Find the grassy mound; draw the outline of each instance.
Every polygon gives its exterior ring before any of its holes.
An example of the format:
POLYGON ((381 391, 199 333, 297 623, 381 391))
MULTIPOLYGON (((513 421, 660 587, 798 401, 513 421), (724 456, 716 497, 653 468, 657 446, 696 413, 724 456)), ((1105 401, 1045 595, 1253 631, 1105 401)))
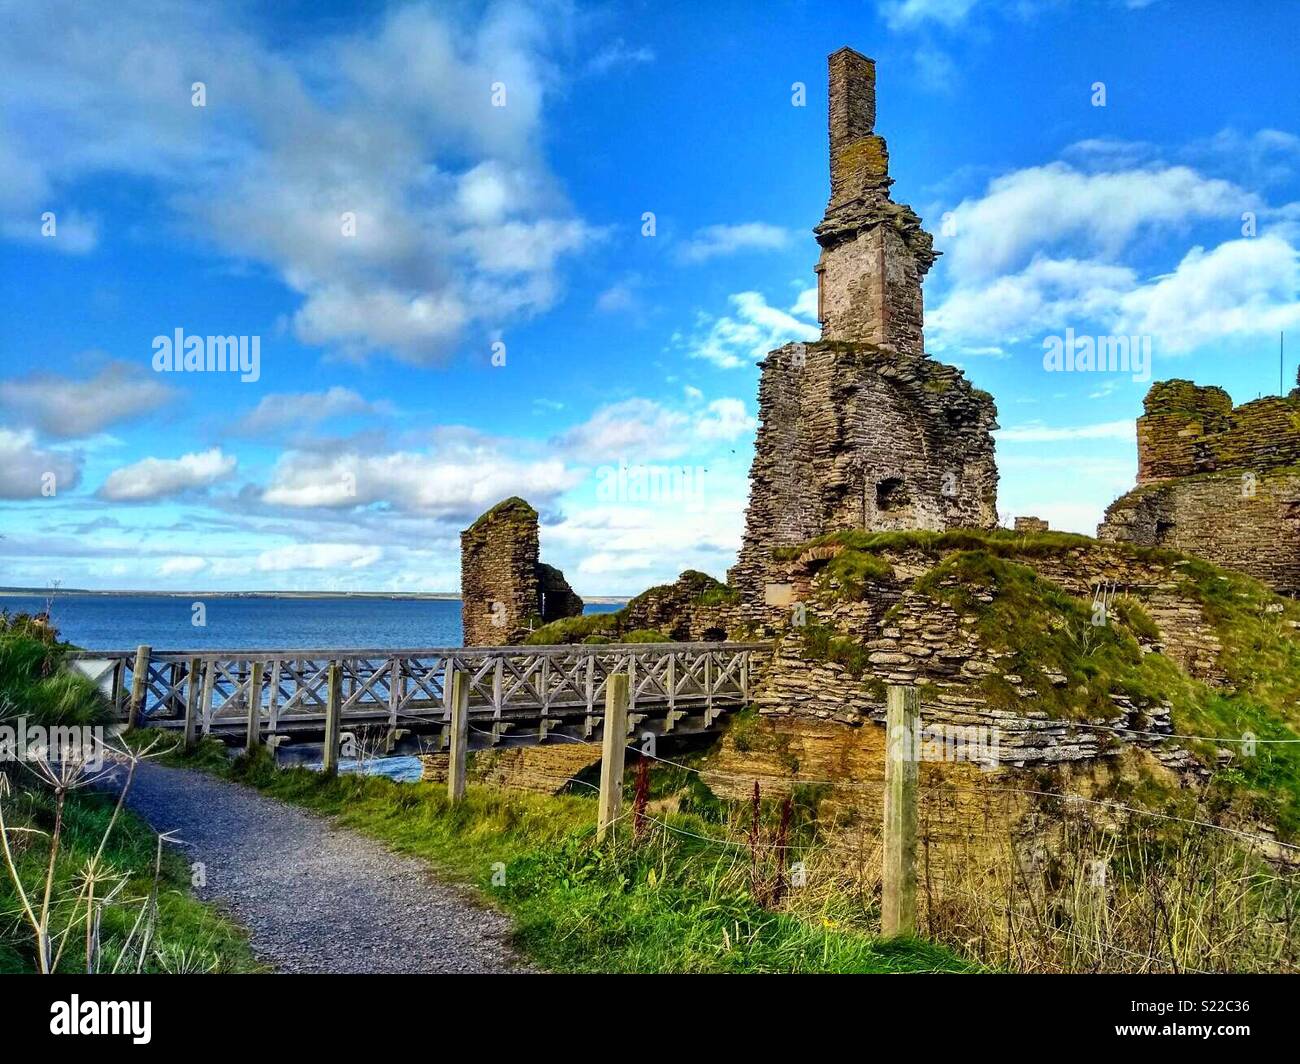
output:
POLYGON ((531 632, 525 641, 525 645, 548 645, 609 642, 672 642, 674 637, 661 631, 661 621, 669 617, 679 620, 684 612, 695 606, 722 606, 739 601, 739 592, 706 574, 695 570, 685 570, 674 583, 654 586, 638 595, 617 611, 558 619, 531 632))

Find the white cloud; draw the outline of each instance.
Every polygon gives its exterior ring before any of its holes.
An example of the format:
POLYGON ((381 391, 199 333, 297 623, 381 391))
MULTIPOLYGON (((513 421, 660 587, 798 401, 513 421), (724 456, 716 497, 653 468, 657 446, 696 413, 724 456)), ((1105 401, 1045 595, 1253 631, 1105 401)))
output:
POLYGON ((1133 290, 1138 280, 1134 271, 1128 267, 1089 261, 1037 257, 1021 271, 954 288, 926 317, 928 344, 936 350, 956 349, 965 354, 992 353, 989 348, 1062 331, 1069 324, 1082 330, 1082 322, 1115 320, 1124 294, 1133 290))
POLYGON ((1051 427, 1039 422, 998 430, 994 434, 998 443, 1035 443, 1106 439, 1134 441, 1136 432, 1135 423, 1132 419, 1121 420, 1070 427, 1051 427))
MULTIPOLYGON (((1151 145, 1096 139, 1072 145, 1070 155, 1099 170, 1087 172, 1062 162, 1023 169, 991 181, 983 196, 965 200, 954 210, 955 232, 945 249, 943 277, 950 286, 927 314, 927 334, 935 350, 967 354, 1074 329, 1077 334, 1151 336, 1154 356, 1186 352, 1204 343, 1269 334, 1300 321, 1300 275, 1289 208, 1271 208, 1255 193, 1185 166, 1138 160, 1154 151, 1151 145), (1236 233, 1245 210, 1272 221, 1259 237, 1228 240, 1208 250, 1194 246, 1168 274, 1149 278, 1123 260, 1131 249, 1149 253, 1152 235, 1177 232, 1214 218, 1236 233)), ((1268 151, 1290 152, 1290 135, 1261 130, 1268 151)))
POLYGON ((1300 251, 1279 235, 1227 241, 1210 250, 1194 246, 1170 273, 1142 283, 1133 268, 1094 261, 1036 259, 1023 270, 978 284, 956 287, 926 318, 932 349, 977 353, 981 344, 1035 340, 1073 328, 1079 334, 1151 336, 1154 357, 1181 354, 1208 343, 1268 336, 1300 324, 1300 251))
POLYGON ((175 556, 166 559, 161 562, 158 568, 159 575, 163 577, 194 574, 206 568, 209 560, 195 556, 175 556))
POLYGON ((635 286, 633 282, 627 281, 614 284, 600 293, 595 304, 596 309, 603 313, 610 313, 631 312, 640 308, 640 301, 635 291, 635 286))
POLYGON ((591 506, 569 514, 562 521, 542 528, 542 541, 549 556, 576 556, 577 564, 565 568, 566 575, 579 586, 595 586, 610 594, 635 594, 651 583, 675 577, 681 571, 692 567, 724 579, 726 568, 734 562, 743 529, 745 500, 743 477, 734 482, 705 480, 705 497, 684 504, 591 506), (665 573, 666 560, 670 560, 671 572, 665 573))
POLYGON ((656 57, 655 52, 647 46, 630 46, 623 39, 619 38, 596 53, 589 61, 586 68, 588 72, 597 75, 606 73, 615 68, 646 64, 654 61, 656 57))
POLYGON ((50 497, 48 490, 51 486, 57 494, 75 488, 80 479, 81 455, 41 449, 38 445, 35 434, 29 430, 12 430, 0 427, 0 499, 34 499, 50 497))
POLYGON ((206 489, 235 472, 237 461, 234 456, 226 455, 218 447, 207 451, 186 454, 178 459, 162 459, 150 457, 112 472, 99 490, 101 497, 113 501, 147 501, 170 497, 184 492, 206 489))
POLYGON ((958 25, 966 19, 979 0, 885 0, 879 6, 887 25, 893 30, 912 29, 926 22, 933 22, 950 28, 958 25))
POLYGON ((1228 337, 1275 336, 1279 331, 1300 326, 1300 251, 1277 235, 1228 241, 1211 250, 1192 247, 1172 273, 1127 293, 1122 299, 1114 331, 1126 335, 1151 335, 1156 338, 1157 353, 1179 353, 1228 337))
POLYGON ((639 461, 678 456, 684 452, 688 418, 682 413, 668 409, 648 399, 634 398, 599 408, 591 418, 557 437, 555 443, 565 453, 581 461, 599 462, 634 458, 639 461))
POLYGON ((678 248, 678 256, 683 262, 696 263, 746 250, 772 250, 787 246, 793 237, 790 231, 781 227, 759 222, 752 222, 732 225, 711 225, 696 231, 694 235, 678 248))
POLYGON ((1155 166, 1116 172, 1084 173, 1063 162, 1023 169, 994 179, 982 197, 964 200, 954 209, 955 235, 944 243, 944 261, 949 275, 958 285, 985 281, 1023 266, 1034 257, 1067 242, 1072 256, 1114 258, 1140 233, 1176 228, 1196 220, 1210 218, 1238 219, 1242 211, 1259 207, 1258 197, 1229 182, 1204 176, 1185 166, 1155 166))
POLYGON ((507 496, 520 495, 541 506, 552 502, 579 478, 558 459, 545 457, 530 461, 512 458, 491 447, 468 443, 444 447, 435 453, 417 452, 322 454, 298 451, 287 452, 277 463, 262 498, 266 504, 296 508, 318 507, 347 509, 374 506, 457 519, 474 516, 507 496))
POLYGON ((109 425, 128 418, 137 418, 166 404, 175 394, 174 390, 137 367, 121 360, 105 364, 93 377, 78 378, 41 373, 0 382, 0 402, 25 420, 30 420, 48 434, 63 437, 89 436, 109 425))
POLYGON ((754 430, 757 421, 746 413, 745 405, 741 400, 732 398, 712 400, 707 407, 708 413, 696 423, 696 434, 704 440, 731 441, 754 430))
POLYGON ((712 400, 703 409, 687 413, 644 398, 634 398, 600 408, 585 422, 556 437, 553 444, 576 461, 590 463, 630 462, 643 463, 679 457, 697 451, 712 449, 719 443, 730 441, 754 429, 756 422, 746 414, 744 403, 740 399, 728 398, 712 400))
MULTIPOLYGON (((534 314, 550 307, 560 294, 559 261, 600 236, 573 214, 544 161, 542 113, 549 94, 561 84, 556 58, 568 32, 565 8, 538 13, 521 4, 499 3, 469 18, 415 5, 400 6, 327 37, 303 40, 288 50, 262 38, 260 23, 237 7, 147 4, 124 0, 110 10, 58 1, 9 9, 0 46, 0 110, 9 120, 0 131, 0 207, 0 231, 28 230, 57 189, 59 203, 74 202, 78 181, 104 172, 143 177, 155 184, 178 216, 180 226, 230 254, 269 266, 302 300, 291 321, 299 339, 359 355, 381 350, 418 364, 439 360, 470 329, 498 328, 505 316, 534 314), (208 106, 192 107, 189 86, 198 79, 207 83, 208 106), (492 106, 492 86, 505 85, 506 107, 492 106), (344 214, 355 218, 355 233, 344 233, 344 214)), ((76 240, 78 221, 70 211, 60 222, 60 239, 76 240)))
POLYGON ((259 554, 254 563, 257 570, 265 572, 277 572, 307 569, 358 569, 370 567, 383 558, 383 550, 379 547, 337 543, 309 543, 305 544, 293 544, 264 551, 259 554))
POLYGON ((700 315, 701 332, 688 341, 678 336, 673 339, 685 348, 690 356, 707 360, 722 368, 736 368, 753 364, 775 348, 792 341, 814 341, 820 337, 820 327, 813 321, 803 320, 815 314, 816 291, 803 291, 788 312, 768 305, 763 295, 757 292, 742 292, 728 297, 734 313, 716 318, 700 315))
POLYGON ((327 420, 343 417, 363 415, 387 416, 393 412, 392 404, 385 401, 369 402, 352 389, 334 386, 322 392, 275 393, 265 396, 256 407, 233 426, 232 431, 248 435, 270 434, 305 425, 315 425, 327 420))

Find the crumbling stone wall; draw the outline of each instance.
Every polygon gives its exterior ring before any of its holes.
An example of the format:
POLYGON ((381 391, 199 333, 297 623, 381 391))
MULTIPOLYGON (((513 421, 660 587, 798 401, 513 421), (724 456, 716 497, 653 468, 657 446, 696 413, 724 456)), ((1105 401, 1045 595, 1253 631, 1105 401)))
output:
POLYGON ((1137 419, 1139 485, 1185 476, 1231 470, 1256 472, 1300 464, 1300 388, 1293 389, 1288 396, 1268 396, 1234 407, 1228 394, 1219 387, 1201 387, 1188 380, 1176 379, 1153 383, 1144 401, 1144 414, 1137 419))
POLYGON ((1043 533, 1049 530, 1048 522, 1034 516, 1017 516, 1014 521, 1014 531, 1025 533, 1043 533))
POLYGON ((959 370, 929 360, 923 353, 921 280, 935 259, 931 239, 912 210, 889 199, 888 153, 884 140, 875 133, 875 69, 873 61, 846 47, 829 57, 831 198, 824 218, 814 231, 822 250, 817 269, 822 341, 781 347, 764 359, 759 390, 759 426, 742 551, 729 577, 755 615, 769 615, 764 603, 775 551, 835 530, 943 529, 966 526, 986 528, 996 524, 995 406, 990 395, 972 387, 959 370))
POLYGON ((1138 486, 1109 506, 1098 530, 1099 539, 1175 549, 1250 574, 1285 594, 1300 594, 1300 387, 1285 397, 1265 397, 1234 408, 1227 393, 1216 387, 1198 387, 1186 379, 1154 383, 1144 402, 1144 415, 1138 419, 1138 486))
POLYGON ((759 426, 743 546, 729 578, 748 602, 762 603, 765 586, 773 580, 773 552, 836 530, 941 529, 995 526, 997 475, 992 430, 996 428, 996 409, 990 396, 972 387, 959 370, 924 357, 888 352, 873 345, 824 342, 778 348, 763 362, 759 393, 759 426))
POLYGON ((470 646, 515 645, 522 642, 532 626, 562 617, 579 615, 584 603, 571 589, 560 570, 539 562, 539 529, 537 512, 524 500, 513 496, 489 509, 461 534, 461 565, 463 645, 470 646))

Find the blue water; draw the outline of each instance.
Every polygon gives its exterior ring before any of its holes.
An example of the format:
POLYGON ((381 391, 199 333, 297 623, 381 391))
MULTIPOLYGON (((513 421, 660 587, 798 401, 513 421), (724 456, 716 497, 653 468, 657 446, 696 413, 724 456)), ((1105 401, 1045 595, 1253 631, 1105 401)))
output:
MULTIPOLYGON (((52 621, 64 640, 89 650, 129 649, 144 643, 159 651, 202 649, 350 649, 420 648, 461 645, 460 601, 399 598, 376 599, 197 598, 150 595, 100 596, 69 593, 53 597, 52 621), (192 625, 194 601, 202 601, 206 610, 206 626, 192 625)), ((0 608, 12 612, 40 613, 47 603, 44 595, 0 595, 0 608)), ((605 612, 619 608, 615 604, 590 604, 586 612, 605 612)))

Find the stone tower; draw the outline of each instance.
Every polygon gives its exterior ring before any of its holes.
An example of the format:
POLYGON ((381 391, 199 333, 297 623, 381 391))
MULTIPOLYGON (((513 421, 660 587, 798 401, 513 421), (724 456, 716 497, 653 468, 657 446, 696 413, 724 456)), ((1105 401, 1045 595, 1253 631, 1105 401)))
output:
POLYGON ((813 231, 822 249, 816 269, 818 284, 818 315, 824 339, 872 343, 915 355, 923 354, 921 282, 935 260, 931 237, 910 207, 891 202, 888 151, 885 140, 874 132, 876 109, 874 61, 846 47, 829 56, 830 198, 823 220, 813 231))
POLYGON ((995 526, 997 475, 991 431, 998 426, 992 396, 973 388, 958 369, 931 360, 924 354, 921 281, 935 259, 931 238, 911 208, 891 201, 886 142, 875 133, 875 67, 872 60, 846 47, 829 57, 831 202, 814 233, 822 249, 817 269, 821 341, 785 345, 763 360, 759 392, 759 425, 742 550, 730 578, 749 604, 763 604, 768 584, 781 582, 781 569, 773 552, 834 531, 995 526))
POLYGON ((470 646, 517 645, 525 639, 531 626, 583 613, 584 602, 572 591, 560 570, 540 562, 538 513, 524 500, 513 496, 492 507, 461 534, 461 565, 463 645, 470 646))

